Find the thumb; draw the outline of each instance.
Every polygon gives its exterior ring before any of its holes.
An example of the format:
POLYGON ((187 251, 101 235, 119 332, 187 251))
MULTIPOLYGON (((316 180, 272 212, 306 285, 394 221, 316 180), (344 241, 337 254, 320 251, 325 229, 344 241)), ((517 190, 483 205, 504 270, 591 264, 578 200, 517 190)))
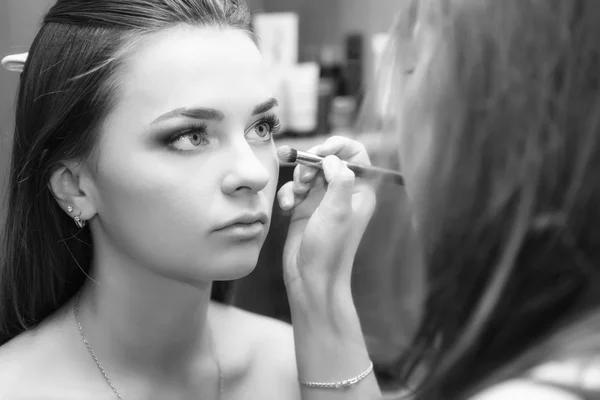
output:
POLYGON ((322 211, 320 216, 323 221, 340 222, 347 219, 352 210, 352 198, 355 187, 355 174, 336 156, 330 155, 325 158, 322 164, 325 178, 328 183, 327 189, 319 208, 322 211))

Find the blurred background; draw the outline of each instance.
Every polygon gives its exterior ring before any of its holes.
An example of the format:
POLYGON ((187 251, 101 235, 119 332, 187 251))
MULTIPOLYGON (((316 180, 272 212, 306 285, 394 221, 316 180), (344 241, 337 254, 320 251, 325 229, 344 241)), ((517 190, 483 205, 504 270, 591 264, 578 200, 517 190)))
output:
MULTIPOLYGON (((397 0, 246 0, 253 14, 253 25, 263 54, 273 69, 273 88, 281 104, 283 129, 275 140, 277 145, 287 145, 304 151, 333 134, 353 136, 365 143, 374 161, 388 157, 379 151, 391 137, 375 130, 355 132, 353 128, 368 87, 372 85, 378 61, 397 11, 397 0)), ((382 386, 391 390, 398 384, 388 379, 388 372, 407 345, 418 321, 422 282, 418 245, 414 239, 402 188, 383 185, 378 196, 378 207, 358 252, 354 266, 353 292, 369 348, 382 386), (390 247, 390 237, 396 245, 390 247)), ((290 218, 275 205, 271 229, 255 272, 238 282, 234 303, 239 307, 287 321, 291 321, 282 279, 281 257, 290 218)), ((26 52, 37 31, 43 14, 55 2, 51 0, 0 0, 0 57, 13 53, 26 52)), ((14 102, 19 78, 17 73, 1 70, 0 75, 0 189, 5 193, 9 164, 13 125, 14 102)), ((279 185, 292 178, 292 167, 282 164, 279 185)), ((5 211, 3 203, 0 215, 5 211)))

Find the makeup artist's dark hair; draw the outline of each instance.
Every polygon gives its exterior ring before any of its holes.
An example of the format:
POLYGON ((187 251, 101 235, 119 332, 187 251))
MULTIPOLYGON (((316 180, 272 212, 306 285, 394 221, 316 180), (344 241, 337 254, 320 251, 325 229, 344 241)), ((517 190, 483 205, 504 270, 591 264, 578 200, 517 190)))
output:
MULTIPOLYGON (((242 0, 58 0, 45 16, 41 28, 29 50, 29 56, 21 76, 16 113, 16 123, 0 269, 0 345, 37 324, 60 307, 80 289, 90 265, 92 249, 89 228, 78 229, 71 218, 60 209, 48 187, 49 178, 61 161, 83 159, 90 154, 98 136, 98 127, 113 106, 118 86, 114 78, 126 50, 144 35, 179 24, 238 28, 247 32, 255 40, 250 31, 250 13, 242 0)), ((213 299, 225 302, 230 294, 229 282, 214 282, 213 299)))
POLYGON ((394 66, 392 89, 400 94, 413 75, 424 74, 423 86, 410 88, 419 94, 403 106, 418 104, 424 110, 422 122, 433 129, 433 172, 423 178, 427 193, 420 207, 417 232, 424 250, 427 284, 422 321, 412 344, 398 362, 394 373, 405 382, 418 382, 417 399, 461 399, 498 382, 515 377, 546 361, 600 353, 600 173, 600 2, 593 0, 458 0, 422 2, 405 0, 400 22, 396 26, 386 66, 394 66), (434 54, 431 62, 418 63, 420 32, 434 33, 434 54))

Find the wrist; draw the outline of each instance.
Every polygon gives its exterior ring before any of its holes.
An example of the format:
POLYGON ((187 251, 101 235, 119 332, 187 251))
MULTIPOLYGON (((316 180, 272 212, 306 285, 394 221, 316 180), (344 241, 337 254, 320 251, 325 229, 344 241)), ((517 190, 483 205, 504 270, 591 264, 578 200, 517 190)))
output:
POLYGON ((327 290, 313 285, 306 286, 298 285, 292 289, 288 288, 288 299, 293 325, 302 330, 304 335, 329 337, 333 337, 337 340, 346 340, 357 341, 359 346, 364 346, 364 341, 360 323, 349 285, 336 287, 331 287, 327 290))
POLYGON ((295 341, 299 378, 303 382, 336 382, 353 377, 368 368, 370 360, 355 307, 351 297, 345 293, 330 296, 327 301, 323 300, 321 307, 308 303, 303 299, 295 302, 294 298, 290 298, 290 307, 295 341))
MULTIPOLYGON (((363 371, 368 371, 371 363, 350 288, 349 278, 346 284, 328 285, 325 277, 312 281, 304 277, 287 286, 294 336, 299 380, 303 382, 340 382, 360 375, 363 371)), ((326 390, 303 386, 303 393, 310 394, 310 399, 355 399, 380 398, 380 393, 374 376, 371 372, 361 381, 347 390, 326 390)))
POLYGON ((333 300, 342 304, 352 302, 351 285, 351 273, 352 267, 339 266, 332 272, 330 267, 322 266, 311 266, 298 267, 299 272, 292 276, 288 275, 284 276, 284 281, 287 293, 289 298, 300 306, 309 307, 317 306, 321 308, 325 303, 329 304, 333 300), (340 273, 345 270, 350 272, 346 273, 340 273))

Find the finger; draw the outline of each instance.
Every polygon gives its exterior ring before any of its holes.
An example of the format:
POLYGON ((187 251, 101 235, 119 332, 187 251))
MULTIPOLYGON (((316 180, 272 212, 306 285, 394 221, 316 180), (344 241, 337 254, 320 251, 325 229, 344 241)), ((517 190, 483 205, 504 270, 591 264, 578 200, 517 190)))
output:
POLYGON ((302 204, 309 194, 310 193, 316 190, 324 190, 326 183, 325 179, 322 173, 316 176, 308 185, 308 189, 305 192, 303 189, 299 189, 293 181, 285 183, 279 190, 277 194, 277 199, 282 210, 289 210, 302 204))
POLYGON ((315 178, 319 171, 319 169, 317 168, 302 166, 302 168, 299 174, 299 181, 302 182, 309 182, 315 178))
POLYGON ((293 176, 294 188, 294 193, 301 195, 306 194, 310 189, 312 185, 312 180, 316 174, 314 174, 311 180, 302 180, 300 176, 301 169, 299 164, 294 170, 293 176))
MULTIPOLYGON (((298 181, 307 182, 311 181, 315 177, 319 170, 318 168, 311 167, 304 165, 300 164, 296 166, 298 174, 298 181)), ((308 150, 309 153, 318 154, 320 146, 321 145, 317 145, 308 150)))
POLYGON ((298 183, 294 182, 293 190, 294 194, 302 196, 306 194, 310 189, 312 185, 310 184, 312 183, 306 182, 298 183))
POLYGON ((295 205, 295 195, 293 191, 294 182, 287 182, 281 187, 277 193, 277 197, 279 205, 282 210, 288 210, 292 209, 295 205))
MULTIPOLYGON (((310 168, 306 169, 300 167, 305 167, 301 165, 297 165, 294 170, 293 176, 293 180, 295 185, 295 187, 302 188, 309 188, 310 186, 310 180, 305 179, 305 180, 301 179, 301 174, 308 172, 314 169, 315 168, 310 168)), ((314 179, 314 174, 311 179, 311 180, 314 179)))
POLYGON ((317 154, 321 156, 334 155, 343 160, 364 164, 370 165, 370 159, 364 145, 357 141, 343 136, 332 136, 325 141, 317 150, 317 154))
POLYGON ((335 219, 344 218, 352 211, 352 196, 354 192, 355 176, 353 172, 336 156, 327 156, 323 161, 324 176, 328 184, 327 190, 321 204, 324 213, 323 218, 331 217, 335 219))
POLYGON ((292 216, 291 221, 302 219, 310 218, 315 212, 320 205, 324 197, 327 188, 327 184, 323 173, 319 173, 312 182, 312 186, 308 193, 304 195, 295 195, 294 200, 294 205, 293 209, 294 213, 292 216))
POLYGON ((319 171, 315 178, 312 182, 312 188, 313 190, 319 188, 324 188, 327 184, 323 171, 319 171))

